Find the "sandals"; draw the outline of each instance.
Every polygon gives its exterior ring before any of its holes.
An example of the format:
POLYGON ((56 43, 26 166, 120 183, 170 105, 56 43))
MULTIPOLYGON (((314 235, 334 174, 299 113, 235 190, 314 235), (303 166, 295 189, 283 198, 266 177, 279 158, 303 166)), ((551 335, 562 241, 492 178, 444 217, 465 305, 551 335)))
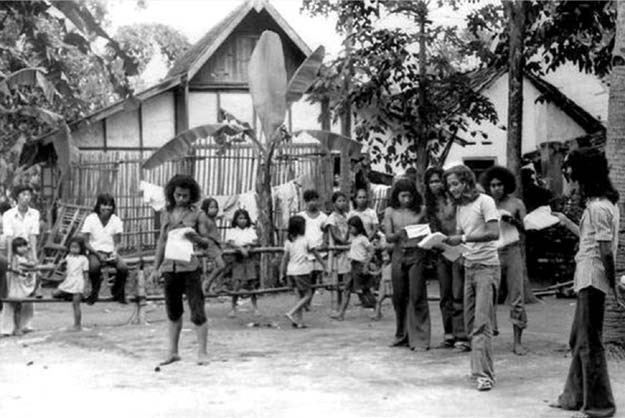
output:
POLYGON ((477 379, 477 390, 480 391, 488 391, 492 389, 493 387, 493 381, 487 378, 479 377, 477 379))

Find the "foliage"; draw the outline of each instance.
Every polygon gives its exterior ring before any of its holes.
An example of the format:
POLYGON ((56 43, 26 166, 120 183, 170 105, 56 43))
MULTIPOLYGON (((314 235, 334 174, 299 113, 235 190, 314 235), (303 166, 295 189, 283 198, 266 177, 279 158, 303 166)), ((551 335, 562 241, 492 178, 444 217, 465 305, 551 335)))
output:
MULTIPOLYGON (((369 145, 373 162, 383 162, 390 173, 392 163, 397 162, 404 167, 415 163, 419 157, 417 150, 427 144, 430 156, 435 156, 456 134, 467 129, 469 120, 479 123, 485 119, 496 124, 497 116, 491 102, 473 90, 469 74, 460 70, 449 52, 468 51, 472 47, 457 35, 457 29, 433 25, 428 18, 428 10, 425 2, 395 1, 351 1, 305 0, 302 8, 312 14, 336 13, 338 17, 338 29, 346 35, 345 44, 350 48, 325 66, 320 76, 313 86, 313 100, 320 101, 328 97, 335 121, 349 105, 360 116, 356 120, 356 139, 369 145), (419 52, 414 52, 414 44, 420 42, 420 34, 398 29, 379 28, 377 23, 381 17, 402 14, 414 21, 417 28, 422 21, 425 27, 424 42, 427 48, 425 57, 419 57, 419 52), (424 58, 425 67, 423 73, 420 60, 424 58), (391 132, 390 141, 385 138, 391 132)), ((421 167, 427 156, 421 156, 421 167)))

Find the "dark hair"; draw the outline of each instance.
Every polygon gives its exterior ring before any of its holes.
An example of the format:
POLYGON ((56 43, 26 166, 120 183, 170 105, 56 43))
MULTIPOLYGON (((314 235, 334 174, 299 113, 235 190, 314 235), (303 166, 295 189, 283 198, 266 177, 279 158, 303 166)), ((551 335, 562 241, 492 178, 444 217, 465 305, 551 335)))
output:
POLYGON ((29 244, 27 240, 22 237, 16 237, 16 238, 12 240, 11 247, 13 253, 16 253, 18 248, 24 246, 28 246, 29 244))
POLYGON ((102 193, 97 196, 96 203, 94 207, 93 211, 99 215, 100 214, 100 210, 102 205, 108 205, 112 206, 112 213, 115 213, 116 207, 115 200, 113 196, 111 194, 107 193, 102 193))
POLYGON ((186 189, 190 191, 190 204, 198 203, 201 193, 199 185, 194 178, 188 175, 176 174, 170 179, 165 187, 165 195, 167 203, 166 208, 169 211, 175 207, 174 193, 176 188, 186 189))
POLYGON ((446 181, 450 175, 456 175, 459 181, 465 184, 465 189, 460 199, 456 203, 464 204, 473 202, 479 197, 480 193, 477 188, 475 175, 466 165, 458 165, 445 170, 444 177, 446 181))
POLYGON ((606 198, 615 205, 619 199, 619 194, 613 186, 609 177, 609 168, 607 160, 604 154, 597 149, 583 148, 571 152, 567 161, 567 165, 571 167, 571 179, 578 182, 580 186, 580 193, 586 198, 606 198))
POLYGON ((411 180, 407 178, 400 178, 392 187, 390 201, 388 205, 394 209, 398 209, 400 207, 399 198, 399 194, 403 192, 410 192, 413 198, 411 204, 408 208, 419 214, 421 211, 421 206, 423 202, 422 198, 416 187, 416 184, 411 180))
POLYGON ((437 197, 431 190, 429 186, 429 182, 433 176, 437 175, 444 187, 444 170, 439 167, 431 167, 426 170, 424 177, 425 203, 427 217, 430 223, 436 230, 440 230, 441 228, 440 222, 436 214, 437 210, 437 197))
POLYGON ((217 200, 211 197, 207 197, 209 198, 204 199, 201 204, 201 209, 208 217, 208 210, 210 206, 211 203, 215 203, 219 211, 219 204, 217 200))
POLYGON ((27 191, 33 194, 33 188, 28 184, 22 184, 15 186, 12 191, 12 195, 15 200, 17 200, 19 196, 22 192, 27 191))
POLYGON ((352 200, 352 202, 355 209, 356 207, 356 198, 359 192, 361 191, 365 192, 366 198, 366 207, 368 207, 369 203, 369 197, 370 199, 369 193, 366 188, 362 187, 358 187, 360 188, 357 188, 352 200))
POLYGON ((288 240, 292 242, 296 238, 299 236, 305 235, 306 223, 305 218, 298 215, 296 215, 289 218, 287 234, 288 240))
POLYGON ((490 194, 490 184, 493 179, 499 179, 503 185, 504 191, 505 196, 512 194, 516 189, 517 185, 516 180, 513 173, 508 169, 504 167, 500 166, 494 166, 486 170, 481 177, 481 183, 487 193, 490 194))
POLYGON ((347 222, 348 226, 353 227, 355 228, 357 233, 356 235, 365 235, 366 237, 366 231, 363 224, 362 220, 359 216, 353 215, 355 216, 350 217, 347 222))
POLYGON ((336 203, 337 200, 341 197, 345 198, 347 201, 347 196, 344 192, 340 191, 337 191, 333 193, 332 198, 332 203, 336 203))
POLYGON ((7 210, 11 209, 11 205, 9 202, 3 201, 5 202, 0 202, 0 215, 4 214, 7 210))
POLYGON ((74 236, 68 241, 67 245, 67 249, 69 252, 72 243, 78 243, 80 249, 78 254, 85 255, 86 251, 86 247, 85 242, 83 238, 78 236, 74 236))
POLYGON ((312 189, 307 189, 309 190, 305 190, 303 194, 303 198, 304 202, 308 202, 315 199, 319 199, 319 194, 316 190, 312 189))
POLYGON ((251 219, 248 211, 244 209, 239 209, 235 211, 233 216, 231 225, 233 228, 238 227, 237 220, 238 217, 242 215, 246 217, 248 222, 248 227, 252 225, 251 219))

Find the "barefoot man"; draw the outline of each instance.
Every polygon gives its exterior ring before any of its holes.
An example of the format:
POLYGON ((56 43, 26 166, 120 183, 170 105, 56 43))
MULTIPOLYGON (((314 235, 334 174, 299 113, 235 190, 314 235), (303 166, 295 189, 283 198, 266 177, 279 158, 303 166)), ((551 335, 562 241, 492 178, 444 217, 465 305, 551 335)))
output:
POLYGON ((523 221, 526 214, 526 208, 522 201, 511 194, 516 190, 515 177, 511 171, 504 167, 494 166, 487 170, 484 175, 483 187, 493 197, 500 215, 500 234, 497 245, 501 267, 501 280, 505 281, 510 303, 510 320, 513 326, 513 352, 518 355, 524 355, 528 352, 521 342, 522 332, 527 326, 527 316, 524 304, 524 259, 521 247, 521 238, 520 234, 525 232, 523 221))
POLYGON ((194 244, 204 246, 208 245, 208 221, 205 214, 194 205, 200 198, 200 189, 197 183, 192 177, 185 175, 174 175, 165 187, 165 194, 167 203, 156 251, 153 279, 157 279, 159 274, 163 275, 165 283, 164 288, 167 316, 168 316, 169 346, 168 356, 159 365, 166 365, 180 360, 178 348, 182 324, 183 307, 182 296, 186 294, 192 321, 196 328, 198 343, 198 355, 197 364, 202 365, 208 364, 207 345, 207 320, 205 312, 204 299, 201 283, 201 266, 196 256, 192 255, 189 262, 165 257, 165 249, 169 233, 179 228, 192 228, 183 236, 194 244))

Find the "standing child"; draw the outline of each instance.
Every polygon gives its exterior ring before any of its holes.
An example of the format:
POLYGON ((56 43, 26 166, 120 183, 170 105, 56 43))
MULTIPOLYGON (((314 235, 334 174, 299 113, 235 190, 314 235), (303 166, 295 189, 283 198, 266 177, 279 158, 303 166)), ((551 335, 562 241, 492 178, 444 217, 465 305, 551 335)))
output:
POLYGON ((286 277, 296 291, 297 301, 294 307, 285 314, 295 328, 305 328, 302 319, 302 311, 312 297, 313 293, 311 276, 313 262, 308 258, 312 254, 320 264, 325 268, 325 263, 315 248, 311 246, 309 241, 305 234, 306 228, 306 222, 304 218, 296 215, 289 219, 288 234, 280 269, 281 277, 286 277))
POLYGON ((353 291, 358 294, 364 306, 370 306, 375 307, 375 300, 370 291, 370 275, 368 269, 369 264, 374 252, 373 246, 367 237, 363 223, 360 217, 353 216, 347 220, 351 240, 348 258, 351 263, 351 275, 345 286, 345 294, 341 305, 338 312, 330 316, 334 319, 343 320, 349 303, 350 295, 353 291))
MULTIPOLYGON (((13 238, 11 245, 12 255, 9 266, 7 289, 7 297, 18 299, 25 298, 29 296, 34 292, 36 283, 35 274, 32 270, 34 265, 29 257, 29 243, 22 237, 13 238)), ((1 332, 2 335, 14 335, 19 336, 23 334, 23 330, 30 319, 29 314, 33 310, 25 308, 26 303, 18 302, 10 302, 5 304, 2 311, 1 332)))
POLYGON ((86 251, 84 241, 78 237, 74 237, 69 242, 68 248, 69 253, 63 261, 66 265, 66 277, 59 285, 52 295, 56 298, 71 298, 74 318, 74 325, 73 329, 77 331, 81 330, 81 310, 80 305, 84 291, 85 283, 88 278, 89 263, 88 259, 85 255, 86 251))
POLYGON ((212 269, 204 284, 203 289, 205 295, 209 291, 208 287, 214 279, 225 272, 226 265, 222 257, 221 237, 216 222, 219 209, 219 205, 216 199, 208 197, 201 203, 201 209, 206 215, 208 220, 207 224, 208 232, 208 245, 205 251, 209 262, 213 263, 212 269))
MULTIPOLYGON (((307 209, 297 214, 305 219, 306 226, 306 230, 305 234, 309 241, 312 248, 318 248, 322 246, 324 242, 324 233, 323 228, 327 220, 327 215, 319 210, 319 195, 316 190, 310 189, 303 192, 303 199, 307 209)), ((312 256, 308 257, 313 263, 311 275, 311 282, 314 285, 320 282, 323 275, 323 266, 312 256)), ((306 310, 310 305, 312 301, 312 296, 309 301, 305 306, 306 310)), ((314 289, 313 294, 314 297, 314 289)))
MULTIPOLYGON (((226 244, 233 248, 237 253, 232 264, 232 279, 236 284, 235 291, 242 289, 250 291, 255 290, 259 287, 259 280, 257 272, 257 266, 253 257, 249 252, 252 246, 257 245, 258 237, 252 223, 248 212, 244 209, 238 209, 234 214, 232 222, 232 228, 227 231, 226 238, 226 244)), ((252 293, 251 298, 254 316, 259 316, 257 305, 257 296, 252 293)), ((232 309, 229 315, 231 317, 236 316, 236 312, 238 296, 232 296, 232 309)))
MULTIPOLYGON (((330 246, 345 245, 349 243, 349 227, 347 221, 347 214, 348 202, 347 197, 343 192, 337 191, 332 196, 332 201, 334 210, 327 219, 325 227, 329 235, 329 242, 330 246)), ((334 260, 330 268, 333 272, 337 274, 339 286, 347 284, 347 276, 351 270, 347 250, 334 251, 334 260)), ((342 293, 339 289, 337 301, 340 307, 342 304, 342 293)))
POLYGON ((391 258, 387 250, 383 248, 382 257, 381 279, 378 290, 378 294, 375 312, 371 319, 376 320, 380 320, 382 317, 382 303, 387 298, 392 297, 392 269, 391 258))

